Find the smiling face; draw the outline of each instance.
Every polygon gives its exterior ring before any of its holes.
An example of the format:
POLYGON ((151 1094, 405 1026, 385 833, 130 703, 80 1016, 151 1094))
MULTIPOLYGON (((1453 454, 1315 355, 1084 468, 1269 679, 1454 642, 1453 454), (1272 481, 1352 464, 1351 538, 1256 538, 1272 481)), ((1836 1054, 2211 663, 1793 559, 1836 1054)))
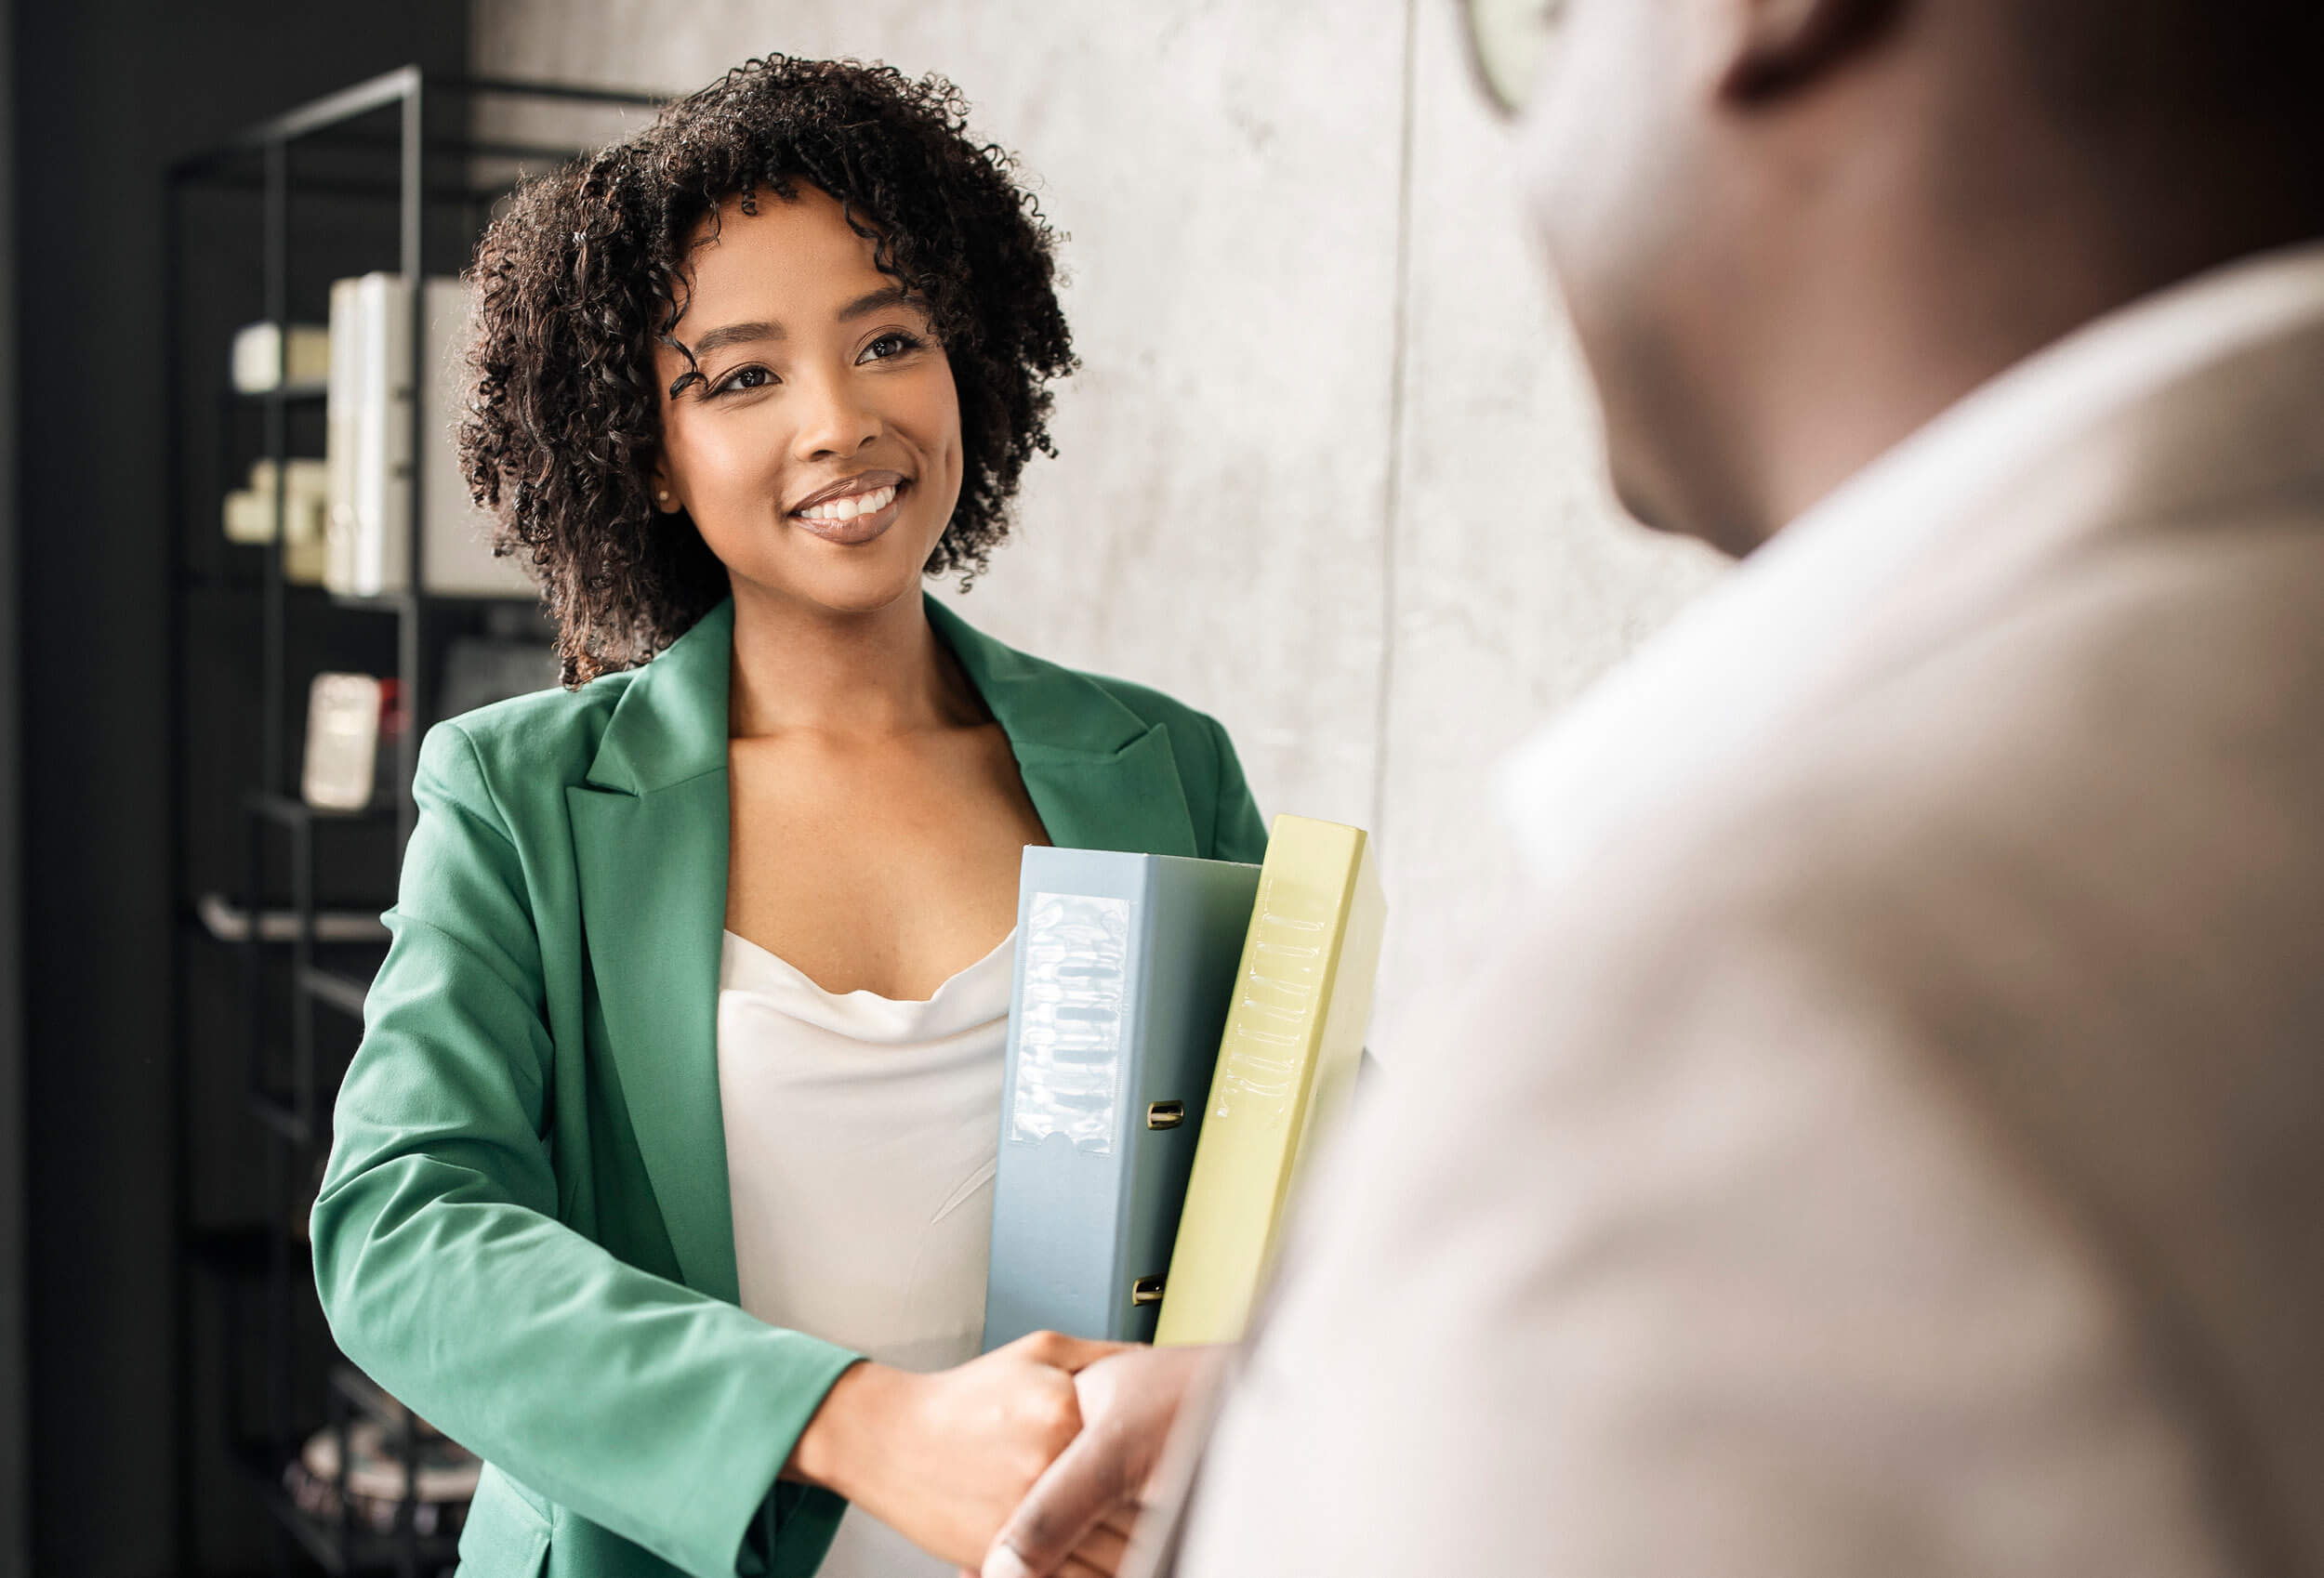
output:
POLYGON ((681 507, 731 575, 738 600, 775 599, 843 614, 868 613, 918 593, 922 571, 951 517, 961 488, 963 457, 958 401, 949 363, 923 308, 875 266, 873 242, 854 233, 829 195, 802 184, 793 201, 761 191, 751 213, 732 198, 701 229, 680 292, 686 309, 675 332, 695 359, 657 344, 654 359, 663 439, 653 479, 666 530, 684 530, 671 516, 681 507))

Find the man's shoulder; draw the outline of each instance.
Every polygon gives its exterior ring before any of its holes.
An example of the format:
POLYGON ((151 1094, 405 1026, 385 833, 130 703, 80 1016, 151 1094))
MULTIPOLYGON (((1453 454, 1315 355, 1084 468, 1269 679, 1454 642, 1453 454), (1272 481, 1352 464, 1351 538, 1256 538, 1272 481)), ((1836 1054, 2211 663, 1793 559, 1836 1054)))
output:
POLYGON ((1777 945, 1832 959, 1857 989, 1923 996, 2004 990, 2053 999, 2071 978, 2141 987, 2139 959, 2226 957, 2261 942, 2306 895, 2324 893, 2324 510, 2285 506, 2110 533, 2030 577, 1948 638, 1888 668, 1832 687, 1787 725, 1610 841, 1586 872, 1591 933, 1667 966, 1745 945, 1777 945))

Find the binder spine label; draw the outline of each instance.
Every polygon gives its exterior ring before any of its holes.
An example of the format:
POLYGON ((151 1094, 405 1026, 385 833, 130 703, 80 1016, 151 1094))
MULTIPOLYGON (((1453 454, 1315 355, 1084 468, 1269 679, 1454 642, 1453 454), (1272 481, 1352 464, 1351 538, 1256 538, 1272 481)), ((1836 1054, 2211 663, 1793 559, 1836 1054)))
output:
POLYGON ((1011 1142, 1037 1144, 1051 1134, 1063 1135, 1080 1151, 1103 1156, 1113 1152, 1123 1087, 1122 1070, 1128 1003, 1128 947, 1134 926, 1133 902, 1120 898, 1036 892, 1022 940, 1023 1001, 1010 1129, 1011 1142))
POLYGON ((1225 1117, 1240 1103, 1280 1116, 1292 1111, 1301 1093, 1300 1085, 1319 1006, 1328 981, 1330 926, 1301 917, 1274 902, 1273 883, 1264 883, 1257 901, 1239 1003, 1243 1014, 1224 1045, 1214 1088, 1215 1116, 1225 1117))

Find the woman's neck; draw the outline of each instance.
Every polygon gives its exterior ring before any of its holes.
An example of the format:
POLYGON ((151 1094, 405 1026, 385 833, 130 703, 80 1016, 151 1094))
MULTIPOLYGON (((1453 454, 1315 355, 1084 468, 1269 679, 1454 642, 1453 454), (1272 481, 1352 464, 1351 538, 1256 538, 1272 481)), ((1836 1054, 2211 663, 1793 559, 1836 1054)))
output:
POLYGON ((861 613, 844 613, 737 585, 729 707, 731 738, 756 738, 794 730, 867 740, 982 722, 982 704, 929 624, 918 592, 882 608, 861 613))

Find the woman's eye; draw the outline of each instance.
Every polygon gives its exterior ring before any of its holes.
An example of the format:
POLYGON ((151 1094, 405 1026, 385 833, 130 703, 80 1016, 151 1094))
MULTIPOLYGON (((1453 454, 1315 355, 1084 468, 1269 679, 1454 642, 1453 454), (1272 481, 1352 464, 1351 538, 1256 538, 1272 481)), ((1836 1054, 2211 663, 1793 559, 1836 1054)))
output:
POLYGON ((888 359, 920 348, 923 342, 917 337, 902 331, 891 331, 878 337, 866 347, 858 361, 873 361, 888 359))
POLYGON ((722 379, 709 391, 713 396, 762 388, 773 381, 772 372, 761 366, 753 365, 739 369, 722 379))

